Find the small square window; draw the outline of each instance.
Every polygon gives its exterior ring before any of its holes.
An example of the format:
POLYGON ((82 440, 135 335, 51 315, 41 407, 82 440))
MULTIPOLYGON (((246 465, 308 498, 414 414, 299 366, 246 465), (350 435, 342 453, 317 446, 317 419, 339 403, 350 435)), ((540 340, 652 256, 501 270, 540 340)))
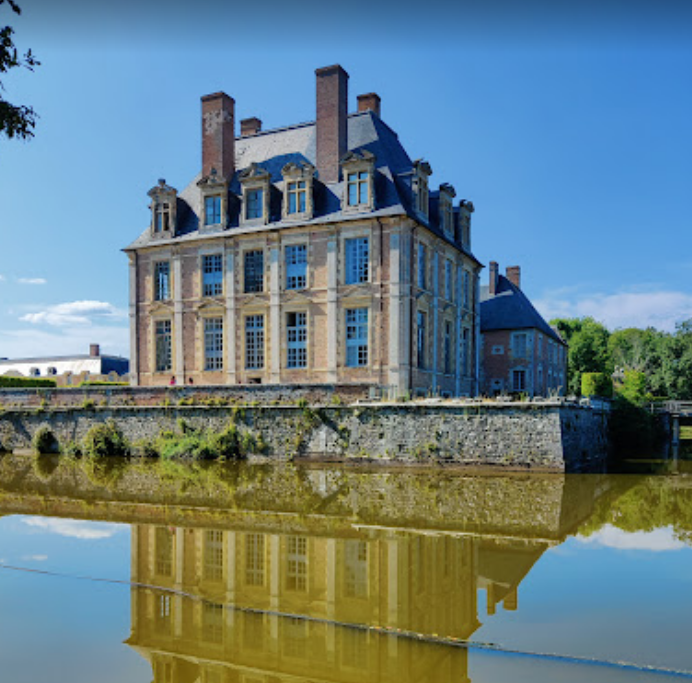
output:
POLYGON ((368 204, 368 195, 369 173, 365 171, 348 173, 347 178, 347 184, 348 206, 354 206, 368 204))

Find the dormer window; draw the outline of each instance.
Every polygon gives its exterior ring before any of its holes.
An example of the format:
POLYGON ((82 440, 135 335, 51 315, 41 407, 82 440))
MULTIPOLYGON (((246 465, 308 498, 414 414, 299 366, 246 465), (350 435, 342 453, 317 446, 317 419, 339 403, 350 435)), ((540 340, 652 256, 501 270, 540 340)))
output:
POLYGON ((253 162, 248 168, 241 172, 239 178, 242 188, 243 198, 242 223, 253 225, 267 224, 269 221, 270 175, 267 170, 253 162))
POLYGON ((305 213, 307 204, 306 197, 306 181, 295 181, 288 183, 286 192, 288 196, 288 214, 305 213))
POLYGON ((224 228, 227 226, 228 184, 227 180, 222 176, 218 175, 216 169, 212 168, 210 174, 202 178, 197 184, 201 189, 202 195, 203 216, 201 221, 204 227, 224 228))
POLYGON ((450 239, 454 239, 454 223, 453 200, 456 195, 454 188, 449 184, 445 183, 440 186, 439 193, 439 215, 440 225, 443 231, 450 239))
POLYGON ((205 196, 205 216, 204 225, 217 225, 221 223, 221 195, 205 196))
POLYGON ((160 179, 157 186, 151 189, 148 193, 152 200, 150 207, 152 211, 151 229, 153 236, 170 237, 175 233, 177 190, 167 185, 164 179, 160 179))
POLYGON ((418 159, 414 164, 413 182, 412 186, 415 211, 426 221, 429 219, 429 183, 428 178, 432 173, 432 169, 429 163, 418 159))
POLYGON ((291 162, 283 166, 282 173, 284 180, 283 219, 297 219, 310 220, 314 213, 313 186, 315 167, 306 162, 295 163, 291 162))
POLYGON ((341 163, 345 181, 342 202, 342 209, 346 211, 360 211, 371 210, 375 207, 373 181, 375 156, 366 150, 350 152, 342 158, 341 163))

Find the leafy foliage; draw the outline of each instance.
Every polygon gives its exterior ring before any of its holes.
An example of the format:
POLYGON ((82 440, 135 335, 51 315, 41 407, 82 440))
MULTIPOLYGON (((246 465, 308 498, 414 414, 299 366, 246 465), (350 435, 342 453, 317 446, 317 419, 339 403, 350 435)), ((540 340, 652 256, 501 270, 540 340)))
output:
MULTIPOLYGON (((13 105, 0 96, 0 133, 10 138, 17 137, 23 139, 32 138, 37 115, 33 108, 25 105, 13 105)), ((14 31, 11 26, 5 26, 0 29, 0 74, 6 73, 11 69, 17 67, 23 67, 33 71, 34 67, 41 64, 35 57, 30 49, 21 56, 13 42, 14 31)), ((0 0, 0 6, 7 2, 12 11, 19 15, 21 11, 18 5, 12 0, 0 0)), ((0 91, 4 89, 0 80, 0 91)))
POLYGON ((596 396, 608 398, 612 396, 613 388, 611 379, 607 374, 598 372, 592 372, 588 373, 582 373, 581 380, 581 393, 585 396, 596 396))
POLYGON ((112 457, 127 457, 130 453, 130 446, 121 431, 113 420, 109 420, 104 423, 96 425, 89 430, 85 436, 82 443, 82 452, 85 456, 93 458, 112 457))
POLYGON ((36 454, 46 454, 59 452, 59 444, 57 439, 51 429, 46 425, 42 425, 37 429, 32 438, 32 445, 36 454))
POLYGON ((0 376, 0 388, 24 388, 51 387, 55 387, 57 386, 55 381, 50 379, 39 379, 19 377, 14 377, 0 376))

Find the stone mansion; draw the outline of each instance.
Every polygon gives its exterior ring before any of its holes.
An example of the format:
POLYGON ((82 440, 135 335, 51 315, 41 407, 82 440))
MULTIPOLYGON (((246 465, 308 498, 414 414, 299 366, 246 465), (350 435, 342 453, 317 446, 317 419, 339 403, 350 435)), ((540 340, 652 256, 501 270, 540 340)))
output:
POLYGON ((316 70, 316 121, 263 131, 259 118, 243 119, 236 138, 234 100, 223 92, 202 97, 202 170, 181 193, 161 180, 151 190, 151 224, 126 250, 130 269, 131 381, 136 385, 195 384, 364 384, 390 396, 408 394, 473 395, 478 393, 479 273, 482 266, 471 252, 471 201, 455 201, 456 193, 451 183, 430 188, 431 167, 425 160, 412 161, 393 130, 380 118, 381 98, 374 93, 358 96, 358 112, 348 113, 348 74, 338 65, 316 70))

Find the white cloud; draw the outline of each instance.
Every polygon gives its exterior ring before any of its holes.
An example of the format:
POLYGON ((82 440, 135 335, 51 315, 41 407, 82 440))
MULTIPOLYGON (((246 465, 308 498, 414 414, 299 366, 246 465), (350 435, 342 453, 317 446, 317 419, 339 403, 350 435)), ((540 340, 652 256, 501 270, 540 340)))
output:
POLYGON ((48 556, 46 555, 27 555, 29 556, 24 556, 21 558, 24 562, 25 561, 44 562, 48 560, 48 556))
POLYGON ((76 325, 91 325, 96 320, 121 320, 125 318, 125 312, 107 302, 83 300, 52 305, 38 312, 25 314, 19 320, 35 324, 46 324, 57 327, 76 325))
POLYGON ((675 536, 672 527, 660 528, 650 532, 626 532, 608 524, 590 536, 574 536, 577 541, 584 544, 594 545, 624 550, 640 550, 656 552, 679 550, 687 546, 675 536))
POLYGON ((35 285, 43 285, 47 283, 47 280, 44 278, 17 278, 17 282, 20 284, 35 285))
POLYGON ((35 517, 26 517, 21 520, 27 525, 47 532, 65 537, 81 539, 82 540, 100 540, 109 538, 118 533, 126 530, 128 526, 111 523, 100 523, 66 519, 35 517))
POLYGON ((611 329, 634 327, 644 328, 651 327, 670 332, 674 331, 676 323, 692 317, 692 294, 678 291, 634 291, 611 294, 593 294, 580 296, 569 290, 557 290, 543 298, 534 300, 534 304, 546 320, 557 317, 579 317, 590 316, 601 322, 611 329))
POLYGON ((63 328, 54 328, 46 330, 38 328, 6 330, 0 330, 0 355, 10 358, 19 358, 70 355, 85 353, 91 343, 100 343, 102 354, 118 355, 126 357, 129 355, 129 330, 127 326, 117 325, 68 325, 63 328))
POLYGON ((1 274, 0 275, 0 282, 2 282, 6 280, 5 276, 1 274))

